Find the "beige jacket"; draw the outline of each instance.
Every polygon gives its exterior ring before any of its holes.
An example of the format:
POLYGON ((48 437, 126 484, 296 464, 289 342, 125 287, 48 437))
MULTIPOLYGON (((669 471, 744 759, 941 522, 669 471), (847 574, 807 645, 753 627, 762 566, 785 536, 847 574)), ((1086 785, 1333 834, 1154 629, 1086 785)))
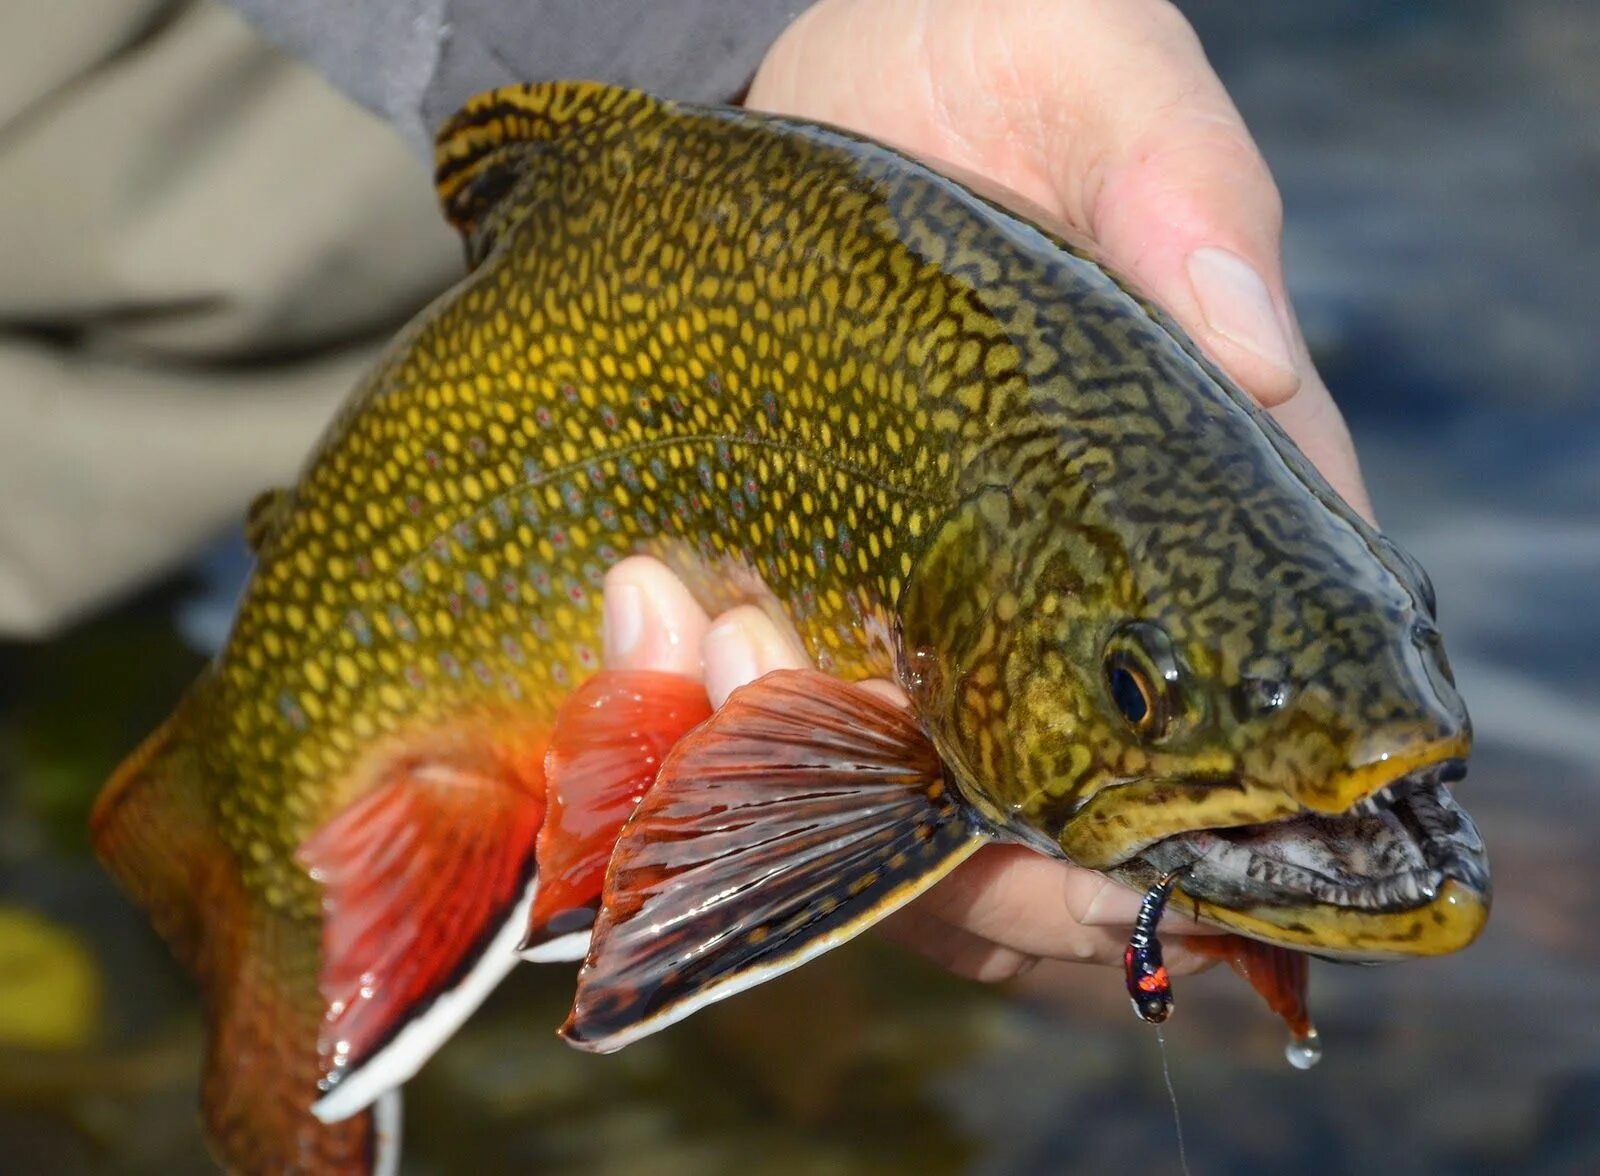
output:
POLYGON ((39 636, 158 575, 236 519, 256 490, 291 477, 319 428, 395 327, 461 272, 460 249, 435 212, 424 167, 389 129, 264 43, 233 13, 213 4, 123 0, 56 0, 0 6, 0 636, 39 636))

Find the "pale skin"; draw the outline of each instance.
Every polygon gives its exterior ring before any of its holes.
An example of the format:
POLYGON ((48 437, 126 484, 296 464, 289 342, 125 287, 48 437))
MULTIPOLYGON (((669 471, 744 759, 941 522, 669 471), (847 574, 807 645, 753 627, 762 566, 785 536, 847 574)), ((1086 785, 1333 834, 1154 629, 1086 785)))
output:
MULTIPOLYGON (((1311 362, 1285 292, 1280 256, 1281 204, 1267 167, 1185 19, 1166 0, 821 0, 795 21, 771 48, 749 92, 747 106, 846 126, 999 184, 1098 245, 1105 259, 1167 309, 1220 366, 1269 410, 1352 505, 1370 517, 1371 509, 1344 422, 1311 362)), ((922 898, 880 925, 884 934, 959 974, 982 980, 1010 979, 1042 959, 1119 964, 1140 896, 1098 875, 1014 846, 986 847, 922 898)), ((805 653, 754 607, 709 618, 662 564, 636 557, 614 567, 605 584, 606 662, 610 668, 651 668, 697 676, 719 707, 733 689, 775 669, 807 666, 805 653)), ((1184 949, 1183 936, 1216 931, 1171 914, 1161 923, 1168 967, 1177 974, 1197 970, 1211 962, 1184 949)), ((893 683, 871 684, 903 702, 893 683)))

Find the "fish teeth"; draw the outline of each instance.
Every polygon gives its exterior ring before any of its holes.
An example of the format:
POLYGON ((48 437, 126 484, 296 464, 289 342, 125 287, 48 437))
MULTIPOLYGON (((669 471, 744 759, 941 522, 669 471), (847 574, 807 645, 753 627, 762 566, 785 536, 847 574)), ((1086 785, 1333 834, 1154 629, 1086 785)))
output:
POLYGON ((1377 816, 1391 809, 1399 799, 1392 784, 1358 800, 1352 807, 1352 811, 1365 816, 1377 816))

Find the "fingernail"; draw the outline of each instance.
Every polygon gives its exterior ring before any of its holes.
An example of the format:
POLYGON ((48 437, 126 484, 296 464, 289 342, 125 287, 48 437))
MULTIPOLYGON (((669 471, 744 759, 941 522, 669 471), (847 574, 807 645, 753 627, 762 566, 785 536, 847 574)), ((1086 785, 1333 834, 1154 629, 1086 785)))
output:
POLYGON ((1298 377, 1285 328, 1265 282, 1249 263, 1230 251, 1215 247, 1203 247, 1189 254, 1187 270, 1204 319, 1213 331, 1271 363, 1298 377))
POLYGON ((720 621, 712 626, 704 639, 705 677, 708 696, 714 706, 720 706, 734 690, 760 676, 755 642, 737 621, 720 621))
POLYGON ((604 656, 608 663, 614 663, 627 657, 638 645, 644 629, 644 595, 636 585, 629 583, 616 583, 608 586, 603 595, 603 642, 604 656))
POLYGON ((1142 902, 1142 896, 1118 884, 1107 882, 1090 902, 1080 923, 1085 926, 1132 926, 1135 920, 1142 902))

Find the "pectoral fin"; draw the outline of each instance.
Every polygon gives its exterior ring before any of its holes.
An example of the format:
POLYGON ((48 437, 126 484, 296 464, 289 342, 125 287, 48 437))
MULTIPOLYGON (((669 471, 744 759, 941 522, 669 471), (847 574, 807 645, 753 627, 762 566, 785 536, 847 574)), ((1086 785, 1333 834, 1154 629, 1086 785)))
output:
POLYGON ((354 1113, 411 1076, 511 970, 536 891, 534 847, 543 814, 543 747, 518 758, 495 753, 492 740, 465 739, 447 748, 394 757, 373 787, 302 844, 298 857, 325 889, 319 988, 327 1009, 320 1045, 325 1067, 315 1114, 329 1123, 354 1113))
POLYGON ((678 744, 625 828, 610 861, 600 914, 564 1035, 578 1048, 607 1053, 685 1017, 702 1006, 774 977, 847 940, 926 890, 979 847, 984 839, 946 783, 938 756, 910 713, 861 688, 810 670, 775 672, 734 693, 721 710, 678 744))
POLYGON ((540 887, 521 948, 526 959, 582 959, 598 907, 606 868, 621 829, 655 778, 669 750, 685 735, 711 715, 711 707, 702 683, 681 675, 649 671, 605 671, 587 680, 566 700, 558 714, 546 762, 548 809, 537 843, 540 887))

